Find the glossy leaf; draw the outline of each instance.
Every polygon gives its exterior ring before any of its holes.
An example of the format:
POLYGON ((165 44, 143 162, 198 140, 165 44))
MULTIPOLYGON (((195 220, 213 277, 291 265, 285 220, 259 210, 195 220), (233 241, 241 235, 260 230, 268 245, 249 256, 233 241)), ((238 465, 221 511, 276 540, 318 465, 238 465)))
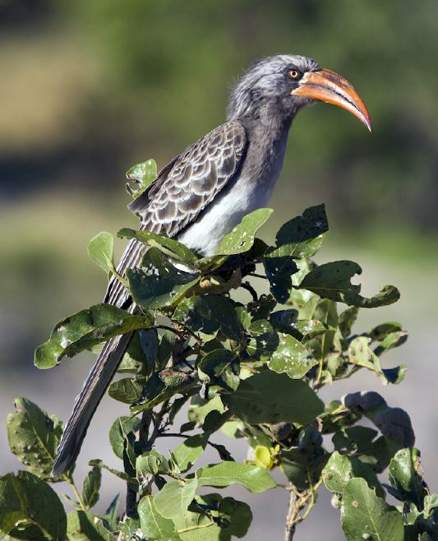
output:
POLYGON ((107 232, 100 232, 89 241, 87 251, 90 258, 95 263, 107 273, 113 272, 114 270, 113 258, 114 246, 114 239, 112 234, 107 232))
POLYGON ((321 246, 323 239, 323 234, 328 231, 328 223, 324 205, 318 205, 304 210, 303 215, 294 218, 283 225, 278 232, 276 238, 276 243, 279 248, 279 255, 289 255, 297 258, 306 257, 310 257, 316 253, 321 246))
POLYGON ((381 498, 376 495, 374 490, 370 489, 364 479, 357 478, 353 478, 346 485, 343 495, 343 501, 341 515, 341 520, 343 529, 346 536, 349 541, 362 541, 365 539, 372 539, 378 541, 404 541, 404 532, 402 516, 395 508, 390 506, 381 498))
POLYGON ((298 268, 292 257, 279 254, 279 250, 274 250, 267 255, 263 260, 266 276, 270 284, 270 290, 275 299, 280 303, 286 303, 290 295, 292 284, 292 275, 297 272, 298 268))
POLYGON ((184 306, 180 308, 178 315, 174 315, 177 319, 186 325, 193 331, 209 335, 213 335, 220 331, 227 337, 236 340, 240 340, 243 332, 243 328, 238 316, 235 303, 230 299, 221 295, 208 294, 203 296, 195 297, 187 300, 184 306))
POLYGON ((251 510, 247 504, 230 497, 223 498, 218 494, 214 493, 196 497, 197 511, 188 511, 183 517, 179 517, 175 520, 177 527, 179 536, 182 541, 230 541, 235 537, 242 538, 247 534, 252 518, 251 510))
POLYGON ((300 288, 308 289, 321 297, 344 303, 348 305, 366 308, 374 308, 394 303, 399 299, 400 295, 397 289, 393 286, 386 286, 377 294, 370 298, 366 298, 360 295, 361 286, 352 284, 351 279, 354 275, 362 273, 362 269, 358 264, 351 261, 336 261, 318 266, 307 274, 299 285, 300 288))
POLYGON ((197 479, 193 479, 185 482, 174 480, 168 481, 160 491, 154 497, 154 501, 155 507, 158 513, 165 518, 172 519, 186 512, 195 495, 197 488, 199 484, 197 479))
POLYGON ((45 369, 54 367, 65 356, 71 357, 84 350, 89 350, 94 346, 109 339, 109 338, 135 330, 149 327, 152 323, 151 317, 147 315, 132 315, 121 309, 107 304, 98 304, 77 313, 58 323, 52 332, 50 338, 35 350, 34 363, 38 368, 45 369))
POLYGON ((75 511, 68 514, 68 541, 114 541, 114 536, 110 531, 106 529, 101 520, 90 512, 80 511, 75 511))
POLYGON ((98 502, 101 483, 101 470, 98 466, 93 466, 84 479, 82 493, 82 497, 84 504, 87 508, 91 508, 98 502))
POLYGON ((419 473, 420 468, 419 455, 418 450, 406 448, 398 451, 391 460, 389 467, 389 479, 393 487, 397 490, 400 499, 407 501, 413 501, 418 507, 422 506, 424 498, 426 494, 426 487, 419 473))
POLYGON ((307 424, 314 420, 324 409, 323 403, 312 389, 305 382, 298 380, 293 380, 285 374, 279 374, 269 371, 264 371, 242 381, 237 391, 230 395, 223 395, 223 400, 235 415, 245 421, 252 424, 262 423, 295 422, 301 424, 307 424))
POLYGON ((56 452, 62 433, 62 424, 60 420, 55 417, 50 417, 31 401, 24 398, 16 398, 15 403, 16 411, 8 415, 7 422, 7 429, 9 446, 11 450, 24 465, 33 473, 41 478, 46 479, 50 477, 52 467, 56 452))
POLYGON ((179 538, 176 532, 174 523, 170 520, 165 518, 157 511, 154 499, 152 496, 145 496, 140 501, 138 507, 138 512, 140 519, 141 528, 145 538, 151 541, 171 541, 178 540, 179 538))
POLYGON ((186 272, 176 267, 174 263, 157 248, 150 248, 144 257, 140 268, 128 269, 127 274, 131 293, 136 303, 146 309, 156 309, 171 305, 184 295, 190 288, 196 284, 200 277, 198 273, 194 272, 186 272))
POLYGON ((378 496, 383 496, 384 492, 373 469, 367 464, 362 462, 353 456, 352 458, 335 451, 330 457, 322 472, 322 478, 325 485, 328 490, 342 495, 349 481, 354 477, 360 477, 366 480, 369 487, 375 489, 378 496))
POLYGON ((155 160, 151 159, 141 162, 134 165, 125 173, 128 180, 127 187, 128 191, 134 199, 135 198, 139 197, 157 177, 157 164, 155 160))
POLYGON ((183 442, 175 447, 171 452, 172 459, 180 472, 185 472, 190 469, 193 465, 204 452, 208 438, 208 435, 204 434, 197 435, 186 438, 183 442))
POLYGON ((135 403, 140 400, 142 396, 143 388, 142 384, 135 378, 122 378, 111 383, 107 393, 114 399, 127 404, 131 404, 135 403))
POLYGON ((157 450, 151 449, 153 450, 144 453, 136 458, 136 469, 137 477, 145 477, 148 475, 155 475, 168 473, 170 469, 169 461, 161 454, 157 450))
POLYGON ((159 249, 169 256, 178 260, 192 265, 196 263, 198 259, 194 253, 183 244, 172 238, 145 230, 138 231, 130 228, 123 228, 118 232, 118 236, 122 238, 135 239, 146 244, 151 247, 155 247, 159 249))
POLYGON ((110 429, 109 436, 110 441, 113 451, 118 458, 123 459, 123 453, 126 439, 128 435, 138 430, 140 426, 140 419, 136 417, 131 417, 124 416, 116 418, 110 429))
POLYGON ((255 235, 257 232, 271 216, 273 210, 268 208, 262 208, 256 210, 245 216, 242 220, 231 232, 224 236, 216 251, 216 255, 230 255, 243 253, 249 251, 252 247, 254 243, 255 235))
POLYGON ((43 481, 31 473, 20 471, 15 475, 10 473, 0 478, 0 532, 14 539, 47 541, 64 541, 66 534, 66 515, 63 507, 56 493, 43 481))
POLYGON ((318 364, 317 360, 312 358, 311 354, 302 343, 292 336, 283 333, 279 333, 280 343, 272 355, 268 363, 270 369, 278 373, 285 373, 291 378, 296 379, 300 379, 314 366, 318 364))
POLYGON ((276 487, 276 484, 266 470, 254 464, 242 464, 230 461, 226 461, 218 464, 199 469, 196 473, 196 478, 199 486, 225 487, 235 484, 243 486, 248 490, 255 493, 261 493, 276 487))

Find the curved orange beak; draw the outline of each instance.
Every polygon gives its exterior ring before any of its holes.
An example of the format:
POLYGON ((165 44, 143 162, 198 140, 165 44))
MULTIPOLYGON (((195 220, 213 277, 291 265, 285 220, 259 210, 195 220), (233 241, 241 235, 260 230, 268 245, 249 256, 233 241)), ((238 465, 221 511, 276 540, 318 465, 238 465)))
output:
POLYGON ((350 82, 332 70, 327 69, 323 69, 312 72, 306 72, 300 81, 298 87, 291 92, 292 95, 300 96, 328 103, 333 104, 350 112, 364 124, 371 133, 371 120, 370 115, 363 101, 353 87, 350 82))

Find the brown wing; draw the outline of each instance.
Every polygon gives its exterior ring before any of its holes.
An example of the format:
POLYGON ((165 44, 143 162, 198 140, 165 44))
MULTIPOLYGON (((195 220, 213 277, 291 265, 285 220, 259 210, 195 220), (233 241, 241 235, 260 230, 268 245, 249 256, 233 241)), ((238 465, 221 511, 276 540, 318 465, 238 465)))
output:
MULTIPOLYGON (((238 173, 242 164, 247 145, 246 129, 237 121, 230 121, 218 127, 197 141, 162 170, 150 188, 137 199, 131 203, 130 208, 141 218, 141 229, 148 230, 171 237, 175 237, 191 224, 216 196, 238 173)), ((118 273, 123 275, 128 268, 133 268, 139 264, 145 252, 145 245, 135 240, 130 240, 117 268, 118 273)), ((109 282, 104 301, 122 307, 128 299, 127 291, 114 276, 109 282)))

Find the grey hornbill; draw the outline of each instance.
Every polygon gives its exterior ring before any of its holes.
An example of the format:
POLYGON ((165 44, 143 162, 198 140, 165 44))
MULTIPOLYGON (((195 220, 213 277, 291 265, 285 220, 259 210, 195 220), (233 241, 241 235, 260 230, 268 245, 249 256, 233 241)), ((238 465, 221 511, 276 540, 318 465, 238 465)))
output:
MULTIPOLYGON (((266 206, 282 167, 291 121, 302 107, 315 101, 331 103, 349 111, 371 130, 369 114, 363 102, 350 83, 335 72, 320 67, 315 60, 301 56, 279 55, 266 58, 253 65, 241 78, 232 92, 229 104, 227 121, 191 145, 163 168, 150 188, 130 204, 130 208, 140 217, 142 229, 174 237, 191 248, 206 255, 212 255, 220 239, 238 223, 244 215, 257 208, 266 206)), ((99 355, 75 403, 72 414, 66 426, 53 468, 53 474, 58 476, 73 466, 92 417, 113 376, 132 337, 128 334, 109 340, 99 355)), ((104 301, 134 312, 135 307, 121 282, 114 276, 109 283, 104 301)), ((122 276, 127 269, 139 265, 145 250, 144 245, 135 240, 130 240, 117 269, 122 276)))

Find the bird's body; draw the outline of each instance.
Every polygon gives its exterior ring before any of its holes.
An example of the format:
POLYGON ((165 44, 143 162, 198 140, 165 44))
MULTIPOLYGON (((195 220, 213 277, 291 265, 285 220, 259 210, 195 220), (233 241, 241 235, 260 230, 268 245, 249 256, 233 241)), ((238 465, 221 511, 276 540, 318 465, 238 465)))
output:
MULTIPOLYGON (((270 131, 266 130, 263 137, 259 137, 250 130, 240 125, 247 138, 247 143, 241 163, 238 179, 222 190, 206 209, 200 218, 179 235, 178 239, 189 247, 205 255, 213 255, 220 240, 239 223, 244 216, 255 209, 265 207, 269 202, 276 182, 279 176, 283 163, 288 137, 288 129, 284 127, 270 131)), ((230 121, 229 125, 239 121, 230 121)))
MULTIPOLYGON (((130 209, 139 216, 142 229, 176 238, 191 248, 205 255, 212 255, 221 239, 249 212, 267 205, 283 165, 290 125, 298 110, 313 100, 328 101, 350 111, 369 127, 370 123, 365 106, 348 82, 333 72, 321 69, 314 60, 301 56, 280 55, 259 61, 240 79, 231 96, 227 122, 216 128, 190 146, 161 170, 153 184, 139 197, 130 204, 130 209)), ((90 421, 126 350, 132 335, 127 334, 107 342, 95 363, 74 406, 73 412, 66 426, 53 469, 54 475, 60 475, 74 464, 90 421)), ((114 276, 109 282, 104 302, 133 311, 135 307, 126 289, 114 276)), ((131 239, 117 268, 119 274, 124 275, 127 269, 140 265, 146 248, 142 243, 131 239)))

